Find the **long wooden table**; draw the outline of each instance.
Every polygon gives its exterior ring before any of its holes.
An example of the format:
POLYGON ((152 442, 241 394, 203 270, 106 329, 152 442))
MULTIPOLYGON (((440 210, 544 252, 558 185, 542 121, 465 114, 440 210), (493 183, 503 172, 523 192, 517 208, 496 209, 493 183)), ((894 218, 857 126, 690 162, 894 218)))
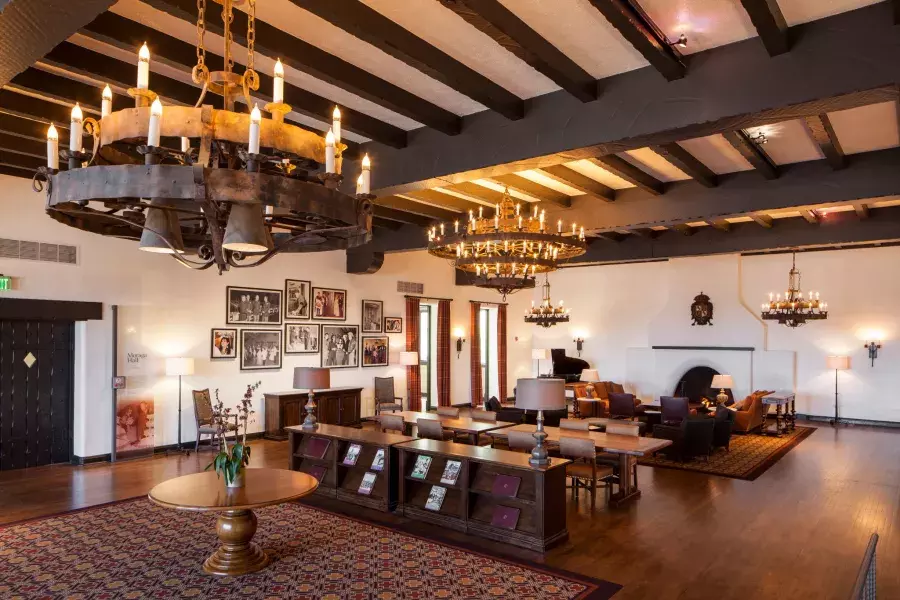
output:
MULTIPOLYGON (((546 442, 556 445, 559 441, 560 436, 586 438, 592 439, 597 450, 618 455, 619 465, 620 491, 612 495, 610 502, 615 506, 639 497, 641 493, 636 484, 632 480, 629 458, 648 455, 672 444, 670 440, 621 435, 592 431, 561 429, 557 427, 544 427, 544 431, 547 435, 546 442)), ((507 431, 520 431, 534 433, 536 426, 528 424, 523 424, 497 430, 487 433, 493 438, 506 438, 507 431)))
POLYGON ((470 434, 473 445, 477 445, 479 434, 492 432, 496 430, 515 426, 515 423, 498 421, 497 422, 481 421, 466 417, 455 418, 428 412, 406 411, 397 411, 366 418, 369 420, 379 421, 381 416, 401 416, 408 431, 411 425, 415 425, 419 419, 439 420, 443 428, 458 433, 470 434))

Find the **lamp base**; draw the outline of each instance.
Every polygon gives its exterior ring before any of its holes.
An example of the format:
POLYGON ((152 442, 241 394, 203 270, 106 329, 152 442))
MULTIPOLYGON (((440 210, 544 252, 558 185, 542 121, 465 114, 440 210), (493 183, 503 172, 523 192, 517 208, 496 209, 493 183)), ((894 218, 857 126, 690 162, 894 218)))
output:
POLYGON ((719 405, 723 405, 727 402, 729 398, 724 389, 720 389, 720 391, 716 398, 717 404, 719 405))
POLYGON ((314 399, 314 394, 311 390, 308 396, 308 401, 304 407, 306 411, 306 416, 301 426, 302 429, 309 430, 314 430, 318 428, 318 424, 315 415, 316 406, 314 399))
POLYGON ((544 445, 544 441, 547 437, 543 424, 544 423, 543 410, 538 410, 537 419, 537 427, 533 435, 536 441, 536 445, 532 450, 529 460, 529 464, 536 467, 542 467, 550 464, 550 460, 548 452, 544 445))

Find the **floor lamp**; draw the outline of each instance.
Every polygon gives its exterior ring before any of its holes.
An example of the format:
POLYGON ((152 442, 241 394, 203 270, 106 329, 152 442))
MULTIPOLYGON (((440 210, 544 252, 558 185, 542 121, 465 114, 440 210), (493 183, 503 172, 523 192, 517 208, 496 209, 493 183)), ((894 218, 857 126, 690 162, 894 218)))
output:
POLYGON ((836 426, 838 422, 838 370, 848 370, 850 367, 850 358, 847 356, 828 356, 826 362, 827 368, 835 370, 835 403, 834 407, 835 411, 834 418, 831 422, 831 426, 836 426))
POLYGON ((190 454, 189 450, 182 447, 182 376, 187 375, 192 375, 194 372, 194 358, 171 357, 166 359, 165 364, 167 376, 178 376, 179 383, 178 406, 178 440, 177 451, 190 454))
POLYGON ((536 377, 541 377, 540 368, 540 360, 551 360, 551 353, 549 349, 532 349, 532 359, 536 361, 537 369, 536 377))

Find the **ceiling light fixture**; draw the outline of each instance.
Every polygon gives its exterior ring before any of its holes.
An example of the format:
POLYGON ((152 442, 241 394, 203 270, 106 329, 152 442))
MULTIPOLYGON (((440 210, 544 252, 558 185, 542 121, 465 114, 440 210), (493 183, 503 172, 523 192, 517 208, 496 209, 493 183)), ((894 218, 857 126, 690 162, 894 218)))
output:
POLYGON ((686 34, 682 33, 675 42, 673 42, 670 44, 683 49, 687 47, 688 41, 686 34))
POLYGON ((804 298, 800 283, 800 272, 796 269, 795 258, 795 253, 792 253, 792 267, 789 273, 789 285, 783 300, 780 294, 770 293, 768 302, 762 303, 762 320, 774 320, 783 325, 794 328, 804 325, 809 320, 822 320, 827 319, 827 303, 820 300, 818 292, 810 292, 808 297, 804 298))
MULTIPOLYGON (((545 276, 545 282, 542 287, 542 303, 536 307, 533 300, 530 309, 525 311, 525 322, 548 328, 557 324, 569 321, 569 309, 563 308, 563 301, 560 300, 558 306, 554 307, 551 300, 549 278, 545 276)), ((581 351, 581 345, 579 342, 578 346, 579 356, 581 351)))
POLYGON ((766 144, 768 140, 766 135, 763 131, 759 131, 758 133, 752 134, 748 136, 751 142, 756 143, 754 144, 761 145, 766 144))

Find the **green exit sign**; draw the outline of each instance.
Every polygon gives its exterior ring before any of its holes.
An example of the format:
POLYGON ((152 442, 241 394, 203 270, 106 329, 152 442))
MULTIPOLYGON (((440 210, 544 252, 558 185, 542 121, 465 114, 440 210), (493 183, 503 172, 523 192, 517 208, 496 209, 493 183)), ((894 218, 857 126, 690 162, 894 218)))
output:
POLYGON ((0 275, 0 291, 6 291, 12 289, 12 277, 0 275))

